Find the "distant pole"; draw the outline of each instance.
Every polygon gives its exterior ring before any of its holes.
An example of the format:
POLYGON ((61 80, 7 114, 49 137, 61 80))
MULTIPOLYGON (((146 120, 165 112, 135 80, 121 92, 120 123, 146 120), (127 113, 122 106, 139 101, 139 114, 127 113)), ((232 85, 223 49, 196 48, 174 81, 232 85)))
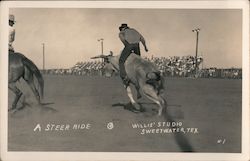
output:
POLYGON ((103 43, 104 39, 102 38, 98 39, 97 41, 101 42, 101 55, 103 55, 103 43))
POLYGON ((196 46, 195 59, 195 71, 197 75, 198 62, 197 62, 198 48, 198 44, 199 36, 200 28, 195 28, 197 29, 193 29, 192 32, 196 32, 196 46))
POLYGON ((202 63, 201 61, 202 65, 202 69, 204 69, 204 63, 203 54, 201 52, 202 63))
POLYGON ((45 72, 45 45, 46 44, 42 43, 43 53, 43 72, 45 72))
POLYGON ((101 52, 103 56, 103 39, 101 42, 101 52))

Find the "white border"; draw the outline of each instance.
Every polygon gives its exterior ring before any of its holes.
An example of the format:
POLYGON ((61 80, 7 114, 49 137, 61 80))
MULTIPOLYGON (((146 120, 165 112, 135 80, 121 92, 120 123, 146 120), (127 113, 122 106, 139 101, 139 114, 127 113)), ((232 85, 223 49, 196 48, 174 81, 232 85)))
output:
POLYGON ((245 0, 233 1, 142 1, 67 1, 7 1, 1 2, 1 44, 0 48, 1 52, 0 57, 0 71, 1 77, 0 81, 1 87, 0 95, 1 113, 1 129, 1 159, 4 161, 20 160, 29 161, 35 161, 64 160, 107 160, 111 161, 118 160, 137 160, 146 161, 159 160, 157 161, 166 160, 182 160, 189 161, 204 160, 212 161, 221 160, 227 160, 238 161, 249 160, 249 81, 249 1, 245 0), (11 7, 22 8, 30 7, 35 8, 149 8, 182 9, 242 9, 243 13, 242 38, 242 50, 243 54, 242 59, 243 76, 242 93, 242 141, 242 153, 125 153, 81 152, 7 152, 7 125, 8 89, 7 87, 8 55, 2 53, 7 53, 8 49, 8 24, 3 22, 8 22, 8 12, 11 7))

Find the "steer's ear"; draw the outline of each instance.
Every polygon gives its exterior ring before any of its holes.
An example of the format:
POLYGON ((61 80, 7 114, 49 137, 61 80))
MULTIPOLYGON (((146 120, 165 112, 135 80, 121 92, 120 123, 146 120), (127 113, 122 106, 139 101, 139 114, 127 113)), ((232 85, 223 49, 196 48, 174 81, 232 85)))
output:
POLYGON ((109 56, 113 56, 113 51, 110 51, 110 52, 109 56))

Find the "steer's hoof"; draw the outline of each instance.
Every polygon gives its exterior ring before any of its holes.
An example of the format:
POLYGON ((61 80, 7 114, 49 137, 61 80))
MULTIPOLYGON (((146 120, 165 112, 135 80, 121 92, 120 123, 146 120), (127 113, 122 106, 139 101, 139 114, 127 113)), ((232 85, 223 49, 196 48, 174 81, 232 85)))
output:
POLYGON ((133 105, 134 109, 140 111, 141 108, 139 104, 135 103, 131 104, 133 105))
POLYGON ((12 107, 8 109, 8 112, 10 112, 16 109, 16 107, 12 107))
POLYGON ((19 109, 13 109, 8 112, 12 115, 15 114, 18 110, 19 109))

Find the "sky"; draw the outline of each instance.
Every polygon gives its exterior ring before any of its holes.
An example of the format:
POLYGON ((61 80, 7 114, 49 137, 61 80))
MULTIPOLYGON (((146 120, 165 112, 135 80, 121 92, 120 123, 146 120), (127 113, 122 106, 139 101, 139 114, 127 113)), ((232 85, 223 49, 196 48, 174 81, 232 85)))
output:
POLYGON ((32 60, 40 68, 42 68, 42 43, 45 44, 45 69, 58 68, 68 68, 73 67, 78 61, 94 61, 89 58, 101 54, 101 44, 97 40, 103 37, 104 49, 104 54, 108 54, 112 50, 115 54, 119 54, 124 47, 118 36, 120 23, 127 23, 129 27, 134 28, 144 36, 149 52, 145 52, 141 43, 141 50, 142 56, 152 56, 161 57, 195 55, 196 34, 192 30, 198 27, 202 29, 199 34, 199 43, 198 54, 203 56, 204 60, 204 67, 216 67, 221 68, 242 67, 242 14, 241 10, 233 9, 116 9, 100 8, 96 9, 76 8, 11 8, 10 13, 15 15, 16 22, 15 26, 16 32, 16 39, 13 45, 15 50, 22 53, 32 60))

